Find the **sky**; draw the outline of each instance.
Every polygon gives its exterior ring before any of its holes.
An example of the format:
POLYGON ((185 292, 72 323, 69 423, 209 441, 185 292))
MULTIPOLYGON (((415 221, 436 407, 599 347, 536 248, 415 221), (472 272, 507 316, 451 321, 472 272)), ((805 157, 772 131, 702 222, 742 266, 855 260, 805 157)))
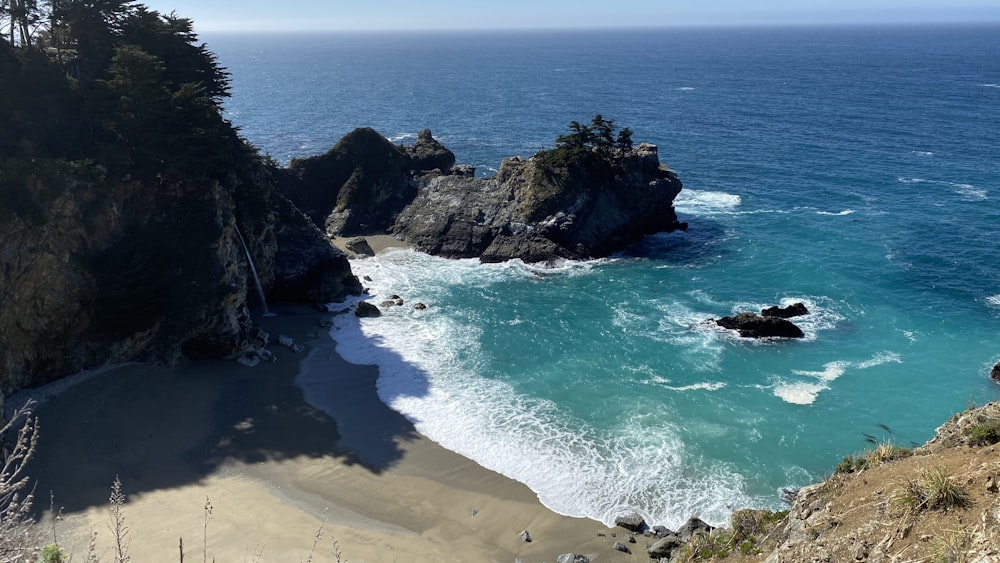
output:
POLYGON ((175 12, 180 16, 192 19, 198 32, 234 31, 409 30, 542 29, 553 28, 716 26, 749 25, 913 23, 976 22, 1000 22, 1000 0, 505 0, 501 2, 487 2, 479 0, 380 0, 376 2, 352 0, 154 0, 140 0, 147 6, 163 13, 175 12))

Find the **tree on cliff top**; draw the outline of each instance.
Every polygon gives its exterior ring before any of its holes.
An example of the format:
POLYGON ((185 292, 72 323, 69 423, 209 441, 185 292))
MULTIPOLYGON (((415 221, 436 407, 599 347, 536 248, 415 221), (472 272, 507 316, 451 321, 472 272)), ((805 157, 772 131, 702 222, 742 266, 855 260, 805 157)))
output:
POLYGON ((612 181, 621 173, 622 167, 620 160, 632 147, 632 130, 625 128, 619 131, 613 120, 606 120, 598 113, 587 126, 573 120, 568 127, 570 133, 557 137, 555 148, 541 151, 534 156, 535 174, 528 206, 533 210, 531 218, 544 217, 555 210, 564 208, 581 193, 612 181))
POLYGON ((5 78, 0 83, 0 122, 11 124, 0 131, 0 155, 29 158, 86 159, 135 175, 150 175, 171 171, 191 176, 219 177, 254 153, 238 137, 234 128, 222 117, 221 103, 229 94, 229 76, 203 44, 199 45, 190 20, 171 14, 165 16, 131 0, 0 0, 0 34, 0 70, 5 78), (27 25, 20 21, 40 22, 28 40, 8 41, 7 31, 27 25))

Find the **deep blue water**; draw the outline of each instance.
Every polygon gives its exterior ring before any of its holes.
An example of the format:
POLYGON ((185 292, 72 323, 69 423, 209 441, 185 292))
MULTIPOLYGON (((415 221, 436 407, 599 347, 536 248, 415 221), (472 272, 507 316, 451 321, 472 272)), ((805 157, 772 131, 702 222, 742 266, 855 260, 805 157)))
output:
POLYGON ((986 374, 1000 358, 1000 262, 996 234, 1000 219, 1000 26, 731 29, 500 33, 207 36, 208 45, 232 72, 234 96, 227 104, 229 116, 249 141, 282 161, 323 152, 353 127, 370 126, 403 143, 424 127, 485 176, 506 156, 531 154, 551 144, 571 120, 588 121, 596 112, 634 130, 636 140, 659 144, 661 160, 677 171, 686 186, 676 206, 690 231, 652 237, 612 259, 543 270, 518 263, 494 265, 442 260, 406 251, 354 263, 356 273, 373 277, 373 293, 396 293, 431 306, 425 313, 398 307, 376 321, 343 318, 333 334, 348 359, 380 364, 379 394, 433 440, 530 485, 547 505, 560 512, 609 521, 618 513, 636 508, 650 521, 675 526, 693 514, 718 524, 742 506, 779 506, 778 489, 807 484, 830 472, 842 456, 866 448, 865 434, 907 445, 925 441, 952 412, 1000 397, 986 374), (746 342, 701 323, 706 318, 802 300, 814 311, 804 322, 804 341, 746 342))

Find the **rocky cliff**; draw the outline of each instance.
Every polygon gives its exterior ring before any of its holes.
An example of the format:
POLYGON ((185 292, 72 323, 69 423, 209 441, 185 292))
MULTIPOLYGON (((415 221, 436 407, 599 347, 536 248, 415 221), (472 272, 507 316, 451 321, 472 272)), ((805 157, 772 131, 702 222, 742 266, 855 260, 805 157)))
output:
POLYGON ((246 253, 252 256, 265 293, 272 299, 302 302, 336 301, 361 289, 346 260, 294 206, 274 190, 267 168, 258 164, 231 173, 225 180, 194 179, 165 172, 153 178, 111 177, 101 166, 57 160, 9 159, 0 166, 0 190, 11 204, 0 209, 0 343, 0 395, 108 362, 132 361, 173 362, 180 358, 232 357, 263 342, 264 337, 250 315, 250 307, 260 308, 246 253))
POLYGON ((780 563, 855 561, 877 563, 921 561, 1000 563, 1000 403, 992 403, 957 414, 938 429, 932 441, 910 451, 887 442, 873 445, 865 452, 844 458, 829 480, 790 493, 795 497, 786 513, 742 509, 733 514, 731 527, 699 534, 664 558, 653 558, 662 561, 716 561, 780 563))
POLYGON ((483 179, 461 175, 427 174, 419 178, 417 198, 398 215, 390 231, 423 251, 450 257, 479 257, 484 261, 493 262, 516 258, 529 262, 547 261, 557 258, 583 259, 608 255, 649 234, 686 228, 677 219, 671 204, 681 189, 681 183, 675 174, 659 164, 657 146, 643 144, 617 155, 612 161, 599 163, 596 170, 574 170, 575 162, 562 169, 548 168, 542 157, 505 159, 495 177, 483 179))
POLYGON ((474 170, 467 166, 454 166, 454 155, 423 130, 414 146, 394 146, 372 129, 359 129, 347 135, 325 155, 292 162, 282 190, 332 237, 390 233, 428 253, 457 258, 476 257, 491 262, 517 258, 533 263, 561 258, 582 259, 609 255, 648 234, 687 228, 674 213, 673 200, 683 188, 675 173, 660 164, 657 146, 648 144, 612 146, 569 145, 541 152, 526 160, 519 157, 505 159, 496 175, 487 179, 474 177, 474 170))

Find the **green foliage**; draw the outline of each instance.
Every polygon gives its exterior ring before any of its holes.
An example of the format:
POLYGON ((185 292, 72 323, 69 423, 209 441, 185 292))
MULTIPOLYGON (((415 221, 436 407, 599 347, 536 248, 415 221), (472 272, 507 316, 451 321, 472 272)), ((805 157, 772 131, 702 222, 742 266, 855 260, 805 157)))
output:
POLYGON ((598 113, 588 126, 573 120, 568 127, 570 133, 557 137, 555 148, 541 151, 534 156, 535 171, 532 183, 532 191, 526 201, 529 220, 538 220, 560 209, 570 206, 579 197, 615 180, 622 171, 621 156, 632 147, 632 130, 625 128, 615 134, 618 129, 613 120, 606 120, 598 113))
POLYGON ((868 467, 868 460, 862 456, 849 455, 844 457, 840 463, 836 467, 834 471, 835 474, 842 474, 860 472, 868 467))
POLYGON ((867 449, 861 454, 845 456, 835 469, 833 474, 845 474, 859 472, 863 470, 876 467, 885 463, 912 455, 912 450, 898 446, 889 442, 883 442, 872 448, 867 449))
POLYGON ((64 563, 68 561, 68 559, 61 549, 56 543, 52 543, 45 546, 42 551, 41 556, 41 563, 64 563))
POLYGON ((896 501, 901 505, 914 512, 918 512, 924 509, 941 510, 967 507, 970 501, 968 492, 962 487, 954 482, 946 468, 939 466, 931 470, 922 470, 918 478, 911 477, 904 479, 896 494, 896 501))
POLYGON ((969 439, 970 445, 977 446, 985 446, 995 444, 1000 442, 1000 420, 993 419, 984 421, 970 426, 964 429, 963 432, 969 439))

